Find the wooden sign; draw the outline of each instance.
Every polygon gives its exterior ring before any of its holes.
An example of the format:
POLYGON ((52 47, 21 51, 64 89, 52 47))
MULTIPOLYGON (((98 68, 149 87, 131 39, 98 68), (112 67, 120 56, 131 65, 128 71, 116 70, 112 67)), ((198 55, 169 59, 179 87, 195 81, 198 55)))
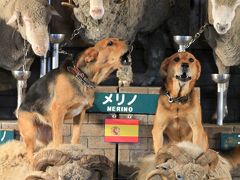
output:
POLYGON ((14 138, 14 130, 0 130, 0 144, 2 144, 10 140, 13 140, 14 138))
POLYGON ((225 149, 224 150, 236 147, 236 146, 240 145, 240 134, 233 134, 235 133, 229 134, 225 133, 221 133, 221 149, 225 149))
POLYGON ((123 93, 96 93, 94 102, 93 107, 88 111, 91 112, 114 113, 139 114, 155 114, 159 95, 157 94, 143 94, 123 93))
POLYGON ((105 119, 105 134, 104 141, 107 142, 129 142, 136 143, 138 142, 139 130, 139 120, 133 119, 105 119))

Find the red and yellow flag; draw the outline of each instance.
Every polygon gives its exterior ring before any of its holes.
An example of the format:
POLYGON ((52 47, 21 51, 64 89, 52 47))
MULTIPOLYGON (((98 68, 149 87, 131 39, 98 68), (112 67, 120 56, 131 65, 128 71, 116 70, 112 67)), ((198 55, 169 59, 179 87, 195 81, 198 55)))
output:
POLYGON ((105 142, 138 142, 139 128, 139 120, 133 119, 105 119, 105 139, 104 137, 105 142))

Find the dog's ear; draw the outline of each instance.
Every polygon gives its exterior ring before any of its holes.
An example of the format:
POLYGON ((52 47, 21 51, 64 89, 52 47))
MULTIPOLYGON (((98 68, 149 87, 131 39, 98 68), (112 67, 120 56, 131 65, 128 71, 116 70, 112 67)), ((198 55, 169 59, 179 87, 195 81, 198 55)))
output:
POLYGON ((161 63, 160 70, 160 74, 164 79, 167 75, 167 72, 170 61, 171 59, 169 58, 171 57, 167 58, 161 63))
POLYGON ((84 53, 83 56, 85 63, 90 63, 88 62, 96 61, 97 60, 98 52, 94 47, 90 47, 92 48, 88 48, 84 53))
POLYGON ((93 47, 91 47, 89 48, 82 53, 78 58, 77 63, 77 67, 81 67, 88 63, 92 62, 97 60, 98 55, 98 51, 93 47))
POLYGON ((201 65, 199 61, 199 60, 196 59, 196 63, 197 71, 196 79, 198 80, 201 74, 201 65))

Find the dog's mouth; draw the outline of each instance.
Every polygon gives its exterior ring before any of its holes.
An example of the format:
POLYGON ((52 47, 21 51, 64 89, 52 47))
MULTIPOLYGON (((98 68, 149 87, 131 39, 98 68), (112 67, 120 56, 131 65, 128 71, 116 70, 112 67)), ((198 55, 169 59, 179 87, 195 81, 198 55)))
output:
POLYGON ((176 79, 177 79, 183 82, 187 82, 187 81, 191 80, 191 76, 188 76, 186 72, 184 72, 180 75, 176 75, 176 79))
POLYGON ((120 58, 120 61, 122 65, 131 65, 131 61, 132 63, 131 58, 130 51, 125 52, 120 58))

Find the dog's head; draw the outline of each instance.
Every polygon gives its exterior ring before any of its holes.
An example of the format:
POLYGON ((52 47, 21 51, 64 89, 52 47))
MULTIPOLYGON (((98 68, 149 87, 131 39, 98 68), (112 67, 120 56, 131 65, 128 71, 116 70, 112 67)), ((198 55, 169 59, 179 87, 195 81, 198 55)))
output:
POLYGON ((199 62, 191 53, 187 52, 178 52, 169 57, 165 59, 161 65, 160 72, 163 78, 168 80, 169 79, 174 79, 178 80, 180 84, 184 84, 190 81, 195 81, 198 79, 199 79, 201 71, 201 66, 199 62))
POLYGON ((106 38, 96 43, 94 47, 91 47, 84 51, 77 59, 77 60, 76 64, 77 68, 82 69, 94 83, 98 84, 106 78, 115 70, 120 68, 124 65, 130 65, 131 61, 130 56, 130 50, 129 52, 130 47, 126 41, 115 38, 106 38))
POLYGON ((96 43, 94 47, 91 47, 86 50, 82 53, 78 59, 76 64, 78 68, 80 68, 84 66, 93 70, 93 71, 98 69, 105 68, 117 69, 121 67, 122 65, 126 65, 130 63, 128 58, 129 52, 129 47, 127 42, 116 38, 106 38, 96 43))
POLYGON ((129 46, 127 42, 116 38, 106 38, 96 43, 94 47, 91 47, 86 50, 81 54, 77 60, 76 64, 77 68, 82 69, 94 83, 98 84, 106 78, 115 70, 120 68, 124 65, 130 65, 131 61, 130 56, 129 46))

